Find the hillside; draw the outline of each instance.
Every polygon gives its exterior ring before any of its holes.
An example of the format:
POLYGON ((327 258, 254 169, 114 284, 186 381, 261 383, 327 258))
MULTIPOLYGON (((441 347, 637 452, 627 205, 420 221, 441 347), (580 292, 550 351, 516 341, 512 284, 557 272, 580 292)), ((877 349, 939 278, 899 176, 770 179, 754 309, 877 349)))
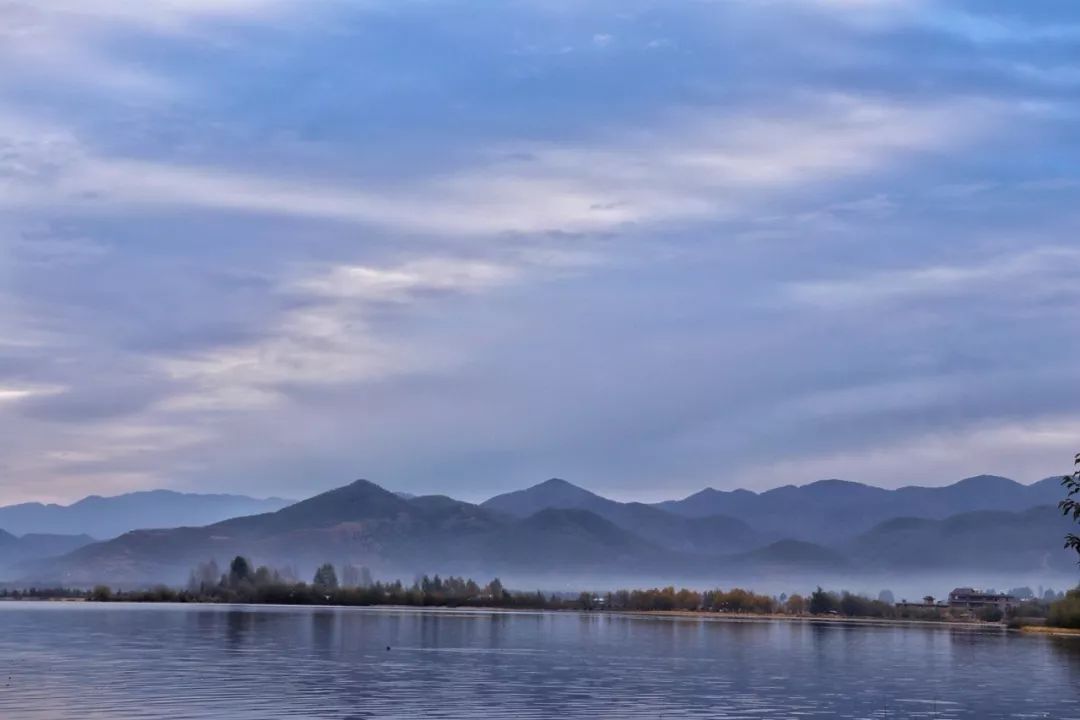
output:
POLYGON ((1036 571, 1041 569, 1064 572, 1076 571, 1076 558, 1061 550, 1062 538, 1070 529, 1070 522, 1053 506, 1043 506, 1017 513, 1001 511, 976 511, 954 515, 944 519, 898 518, 883 523, 844 544, 842 550, 862 567, 895 570, 928 570, 961 566, 970 569, 985 569, 999 571, 1036 571))
POLYGON ((0 529, 0 578, 15 572, 22 563, 63 555, 79 548, 95 542, 93 538, 85 535, 29 534, 17 537, 0 529))
POLYGON ((687 518, 654 506, 638 503, 622 503, 600 496, 560 479, 552 479, 533 487, 497 496, 482 503, 483 508, 521 517, 525 517, 547 509, 573 509, 590 511, 623 529, 632 532, 662 548, 693 553, 715 554, 732 553, 759 546, 763 540, 763 535, 743 521, 726 515, 687 518))

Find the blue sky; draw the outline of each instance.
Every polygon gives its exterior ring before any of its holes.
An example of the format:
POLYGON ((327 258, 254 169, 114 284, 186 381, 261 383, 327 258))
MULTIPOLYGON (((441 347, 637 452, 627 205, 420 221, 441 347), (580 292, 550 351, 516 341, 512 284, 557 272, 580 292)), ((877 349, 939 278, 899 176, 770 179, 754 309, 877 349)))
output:
POLYGON ((836 477, 884 485, 941 484, 984 471, 1029 481, 1063 471, 1080 445, 1079 334, 1080 272, 1080 7, 1071 2, 934 2, 930 0, 717 0, 710 2, 462 2, 247 0, 8 0, 0 27, 0 502, 66 499, 155 487, 301 496, 363 476, 394 489, 477 498, 558 476, 623 499, 685 495, 704 486, 756 488, 836 477))

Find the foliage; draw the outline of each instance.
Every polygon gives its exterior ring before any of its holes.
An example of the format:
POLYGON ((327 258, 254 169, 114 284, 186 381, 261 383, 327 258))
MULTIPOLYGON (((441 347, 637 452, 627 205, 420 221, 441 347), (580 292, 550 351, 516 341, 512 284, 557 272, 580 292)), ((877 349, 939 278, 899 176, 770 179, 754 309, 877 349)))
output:
POLYGON ((317 569, 313 579, 313 586, 322 590, 334 590, 338 589, 339 585, 336 572, 333 565, 329 563, 325 563, 317 569))
POLYGON ((809 608, 810 613, 816 615, 838 612, 839 603, 838 599, 834 593, 825 592, 820 586, 810 595, 809 608))
POLYGON ((230 586, 237 587, 246 582, 250 579, 252 573, 251 564, 247 559, 241 556, 238 556, 231 562, 228 582, 230 586))
MULTIPOLYGON (((1074 457, 1074 471, 1071 475, 1067 475, 1062 478, 1062 484, 1067 491, 1067 498, 1059 503, 1059 507, 1065 516, 1070 516, 1075 521, 1080 522, 1080 452, 1074 457)), ((1066 536, 1065 547, 1073 549, 1080 555, 1080 536, 1071 533, 1066 536)))
POLYGON ((1064 598, 1055 602, 1050 605, 1047 617, 1047 625, 1059 627, 1080 629, 1080 588, 1067 592, 1064 598))
POLYGON ((6 588, 0 589, 0 599, 9 600, 51 600, 74 599, 84 599, 89 597, 90 593, 82 589, 64 588, 60 587, 46 588, 31 587, 26 589, 6 588))
POLYGON ((798 594, 793 594, 786 600, 785 609, 788 614, 797 615, 801 615, 805 613, 807 609, 807 603, 805 598, 798 594))
POLYGON ((991 606, 978 609, 975 614, 978 619, 985 622, 1000 622, 1004 617, 1004 613, 1000 608, 991 606))

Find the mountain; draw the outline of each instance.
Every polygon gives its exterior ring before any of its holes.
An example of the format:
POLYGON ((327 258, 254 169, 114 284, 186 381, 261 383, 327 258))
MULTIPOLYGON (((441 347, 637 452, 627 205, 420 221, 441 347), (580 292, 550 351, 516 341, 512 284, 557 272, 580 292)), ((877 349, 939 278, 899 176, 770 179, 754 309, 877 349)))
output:
POLYGON ((759 546, 763 540, 762 536, 749 525, 741 520, 725 515, 689 518, 653 506, 640 503, 622 503, 605 498, 560 479, 552 479, 533 487, 493 497, 481 504, 483 508, 523 518, 548 509, 566 509, 587 510, 623 529, 634 533, 658 546, 672 550, 710 554, 731 553, 759 546))
POLYGON ((1076 572, 1076 555, 1061 551, 1063 536, 1075 527, 1053 505, 1016 512, 985 510, 957 514, 944 519, 896 518, 880 524, 843 545, 842 551, 863 567, 896 570, 931 570, 939 568, 962 568, 1020 572, 1044 570, 1066 572, 1076 572))
POLYGON ((31 533, 88 535, 98 538, 112 538, 132 529, 205 525, 229 518, 276 510, 289 505, 291 501, 278 498, 258 499, 237 495, 215 494, 190 494, 164 490, 135 492, 111 497, 90 496, 70 505, 29 503, 0 507, 0 527, 17 535, 31 533))
MULTIPOLYGON (((131 531, 109 541, 88 544, 60 557, 25 562, 18 567, 23 581, 64 585, 182 583, 193 566, 213 558, 225 566, 234 555, 245 555, 257 564, 293 569, 299 577, 308 577, 320 563, 367 565, 377 576, 409 578, 421 573, 464 574, 473 576, 564 577, 569 573, 603 582, 604 578, 659 577, 708 585, 764 576, 788 583, 800 578, 854 578, 884 573, 911 575, 920 571, 1046 574, 1059 578, 1076 576, 1075 557, 1060 547, 1068 524, 1051 505, 1021 510, 975 510, 941 517, 889 517, 866 528, 860 512, 872 517, 882 496, 896 498, 898 493, 834 480, 773 491, 772 514, 751 515, 754 493, 732 494, 743 506, 741 519, 722 516, 686 517, 648 505, 615 502, 558 480, 476 506, 440 495, 406 498, 360 480, 275 511, 235 518, 203 526, 131 531), (823 521, 819 515, 843 526, 809 539, 758 532, 742 518, 783 529, 793 516, 803 519, 803 530, 823 521), (539 507, 548 503, 574 503, 586 507, 539 507)), ((945 490, 943 503, 975 502, 965 494, 984 485, 998 489, 988 494, 996 503, 1010 499, 1017 489, 999 479, 976 479, 945 490)), ((0 536, 0 548, 11 544, 11 537, 0 536)))
POLYGON ((63 555, 79 548, 95 542, 93 538, 83 535, 29 534, 19 537, 0 529, 0 573, 9 573, 23 562, 63 555))
POLYGON ((494 573, 509 570, 550 572, 568 568, 596 568, 612 564, 660 566, 668 556, 660 548, 588 511, 545 510, 525 518, 517 518, 439 495, 405 499, 363 479, 271 513, 237 518, 202 527, 131 531, 115 539, 81 548, 63 557, 27 567, 27 576, 74 584, 101 582, 181 582, 194 565, 215 557, 222 564, 241 553, 257 563, 293 567, 303 574, 323 562, 364 564, 379 572, 410 575, 420 572, 494 573))
POLYGON ((481 507, 520 517, 525 517, 549 508, 582 509, 595 511, 619 504, 558 478, 553 478, 526 489, 496 496, 482 503, 481 507))
POLYGON ((801 486, 789 485, 758 493, 745 490, 723 491, 708 488, 681 500, 658 503, 655 507, 691 518, 723 514, 738 517, 762 533, 828 544, 869 530, 879 523, 896 517, 943 518, 959 513, 984 510, 1015 511, 1055 503, 1062 497, 1057 478, 1050 478, 1027 486, 1003 477, 984 475, 969 478, 945 487, 922 487, 912 486, 889 490, 841 480, 824 480, 801 486))

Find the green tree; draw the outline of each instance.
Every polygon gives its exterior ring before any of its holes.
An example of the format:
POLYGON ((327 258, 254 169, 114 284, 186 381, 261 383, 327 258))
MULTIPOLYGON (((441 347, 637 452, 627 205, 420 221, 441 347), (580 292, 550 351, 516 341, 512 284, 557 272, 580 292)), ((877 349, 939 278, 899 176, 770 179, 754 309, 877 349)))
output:
POLYGON ((313 585, 318 588, 325 590, 336 590, 338 587, 338 579, 333 565, 328 562, 319 567, 314 576, 313 585))
MULTIPOLYGON (((1062 478, 1062 484, 1068 492, 1067 498, 1059 503, 1059 507, 1065 516, 1070 516, 1075 522, 1080 522, 1080 484, 1080 452, 1074 458, 1074 471, 1071 475, 1067 475, 1062 478)), ((1066 536, 1065 547, 1073 549, 1080 555, 1080 536, 1071 533, 1066 536)))

